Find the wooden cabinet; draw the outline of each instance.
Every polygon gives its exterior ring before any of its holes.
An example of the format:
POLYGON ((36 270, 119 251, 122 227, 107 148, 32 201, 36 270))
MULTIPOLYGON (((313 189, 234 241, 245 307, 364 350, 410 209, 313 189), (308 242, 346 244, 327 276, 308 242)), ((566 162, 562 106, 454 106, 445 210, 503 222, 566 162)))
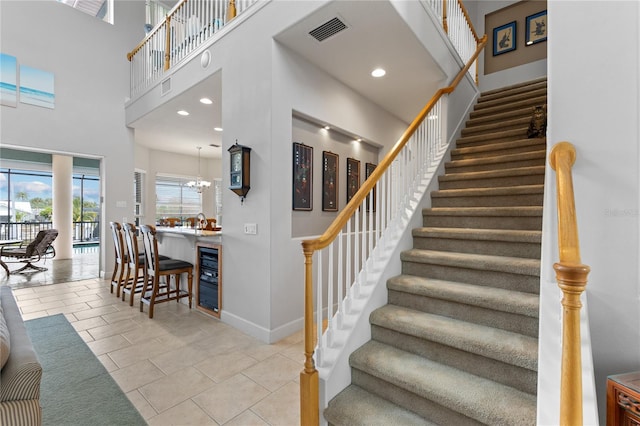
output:
POLYGON ((196 243, 196 286, 197 290, 196 301, 196 308, 207 313, 219 318, 220 317, 222 294, 222 284, 221 275, 222 269, 221 262, 222 246, 218 244, 204 243, 196 243))
POLYGON ((607 426, 640 426, 640 371, 636 372, 609 376, 607 382, 607 426))

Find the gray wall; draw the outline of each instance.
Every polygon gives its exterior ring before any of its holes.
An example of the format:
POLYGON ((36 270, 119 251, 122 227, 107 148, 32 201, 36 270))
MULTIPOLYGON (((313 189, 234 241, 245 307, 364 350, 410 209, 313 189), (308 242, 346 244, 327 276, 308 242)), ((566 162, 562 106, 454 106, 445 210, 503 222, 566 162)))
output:
POLYGON ((352 158, 360 161, 360 185, 364 182, 366 176, 365 171, 365 163, 377 164, 379 148, 364 142, 354 142, 353 137, 348 137, 334 130, 326 130, 318 125, 294 117, 292 126, 293 134, 292 141, 301 143, 313 147, 313 209, 309 211, 292 211, 292 225, 291 236, 295 238, 319 236, 325 231, 337 216, 340 210, 346 206, 347 185, 346 166, 347 158, 352 158), (323 173, 323 151, 328 151, 338 155, 338 180, 336 184, 337 196, 337 204, 338 212, 322 211, 323 173))
MULTIPOLYGON (((19 63, 55 73, 55 110, 18 103, 17 108, 1 106, 0 141, 3 145, 101 159, 102 191, 104 198, 102 236, 107 235, 105 222, 133 216, 132 185, 133 159, 133 132, 124 125, 124 102, 129 93, 129 66, 126 56, 127 51, 137 44, 143 35, 144 2, 115 1, 115 25, 107 24, 63 4, 52 1, 4 1, 0 3, 0 51, 17 57, 19 63)), ((113 243, 105 238, 101 253, 102 269, 109 271, 113 264, 113 243)))

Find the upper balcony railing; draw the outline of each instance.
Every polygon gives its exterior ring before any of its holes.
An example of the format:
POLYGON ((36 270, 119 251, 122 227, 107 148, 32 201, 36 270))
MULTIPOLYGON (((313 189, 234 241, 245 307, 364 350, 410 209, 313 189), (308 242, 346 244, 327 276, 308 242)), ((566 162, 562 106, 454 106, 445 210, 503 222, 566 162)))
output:
MULTIPOLYGON (((127 56, 130 63, 130 93, 133 98, 161 79, 165 72, 182 62, 193 52, 208 40, 235 17, 260 0, 182 0, 168 13, 164 20, 153 28, 149 33, 127 56)), ((443 28, 464 63, 473 56, 480 39, 461 0, 426 0, 437 17, 441 20, 443 28)), ((468 70, 477 83, 477 61, 468 70)))
POLYGON ((132 97, 142 92, 160 79, 166 71, 180 63, 236 16, 259 0, 182 0, 169 12, 164 21, 155 26, 145 38, 126 56, 131 63, 130 82, 130 91, 132 97))

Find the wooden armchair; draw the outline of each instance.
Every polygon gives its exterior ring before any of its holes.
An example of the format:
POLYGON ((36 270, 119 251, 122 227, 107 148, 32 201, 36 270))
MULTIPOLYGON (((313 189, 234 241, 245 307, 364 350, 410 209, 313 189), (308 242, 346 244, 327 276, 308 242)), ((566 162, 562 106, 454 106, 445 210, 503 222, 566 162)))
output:
POLYGON ((8 274, 20 273, 28 269, 32 269, 36 271, 46 271, 47 268, 34 265, 38 261, 55 257, 55 250, 52 244, 58 235, 58 230, 54 229, 40 230, 35 239, 27 244, 23 242, 19 247, 11 246, 2 247, 0 251, 0 257, 11 258, 15 260, 4 260, 4 263, 24 263, 24 266, 16 270, 9 272, 7 266, 3 265, 8 274))

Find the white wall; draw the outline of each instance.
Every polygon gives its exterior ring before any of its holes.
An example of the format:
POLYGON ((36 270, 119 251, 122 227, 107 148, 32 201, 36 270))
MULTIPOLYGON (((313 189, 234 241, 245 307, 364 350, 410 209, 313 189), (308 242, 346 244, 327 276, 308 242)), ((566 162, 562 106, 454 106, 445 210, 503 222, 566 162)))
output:
MULTIPOLYGON (((120 221, 124 216, 133 216, 132 172, 133 168, 133 132, 124 125, 124 102, 129 93, 129 65, 126 58, 127 51, 137 44, 143 35, 144 2, 115 1, 115 25, 107 24, 63 4, 52 1, 4 1, 0 3, 0 51, 17 57, 19 63, 54 73, 56 98, 54 110, 19 103, 17 108, 1 106, 0 144, 102 159, 101 174, 104 203, 101 236, 109 236, 106 225, 111 220, 120 221)), ((109 271, 113 264, 113 242, 104 237, 101 253, 101 269, 109 271)))
MULTIPOLYGON (((561 140, 569 141, 576 146, 577 158, 574 168, 574 182, 582 258, 582 262, 591 267, 586 291, 588 304, 600 420, 604 424, 607 375, 640 370, 640 352, 639 217, 640 183, 639 179, 640 107, 640 2, 616 1, 565 2, 552 0, 549 4, 549 108, 548 149, 561 140), (585 28, 598 28, 597 36, 585 41, 585 28)), ((548 285, 556 285, 551 268, 557 257, 555 234, 545 233, 543 237, 543 279, 549 280, 548 285)), ((545 204, 544 222, 555 221, 554 171, 547 169, 547 191, 551 192, 545 204)))

